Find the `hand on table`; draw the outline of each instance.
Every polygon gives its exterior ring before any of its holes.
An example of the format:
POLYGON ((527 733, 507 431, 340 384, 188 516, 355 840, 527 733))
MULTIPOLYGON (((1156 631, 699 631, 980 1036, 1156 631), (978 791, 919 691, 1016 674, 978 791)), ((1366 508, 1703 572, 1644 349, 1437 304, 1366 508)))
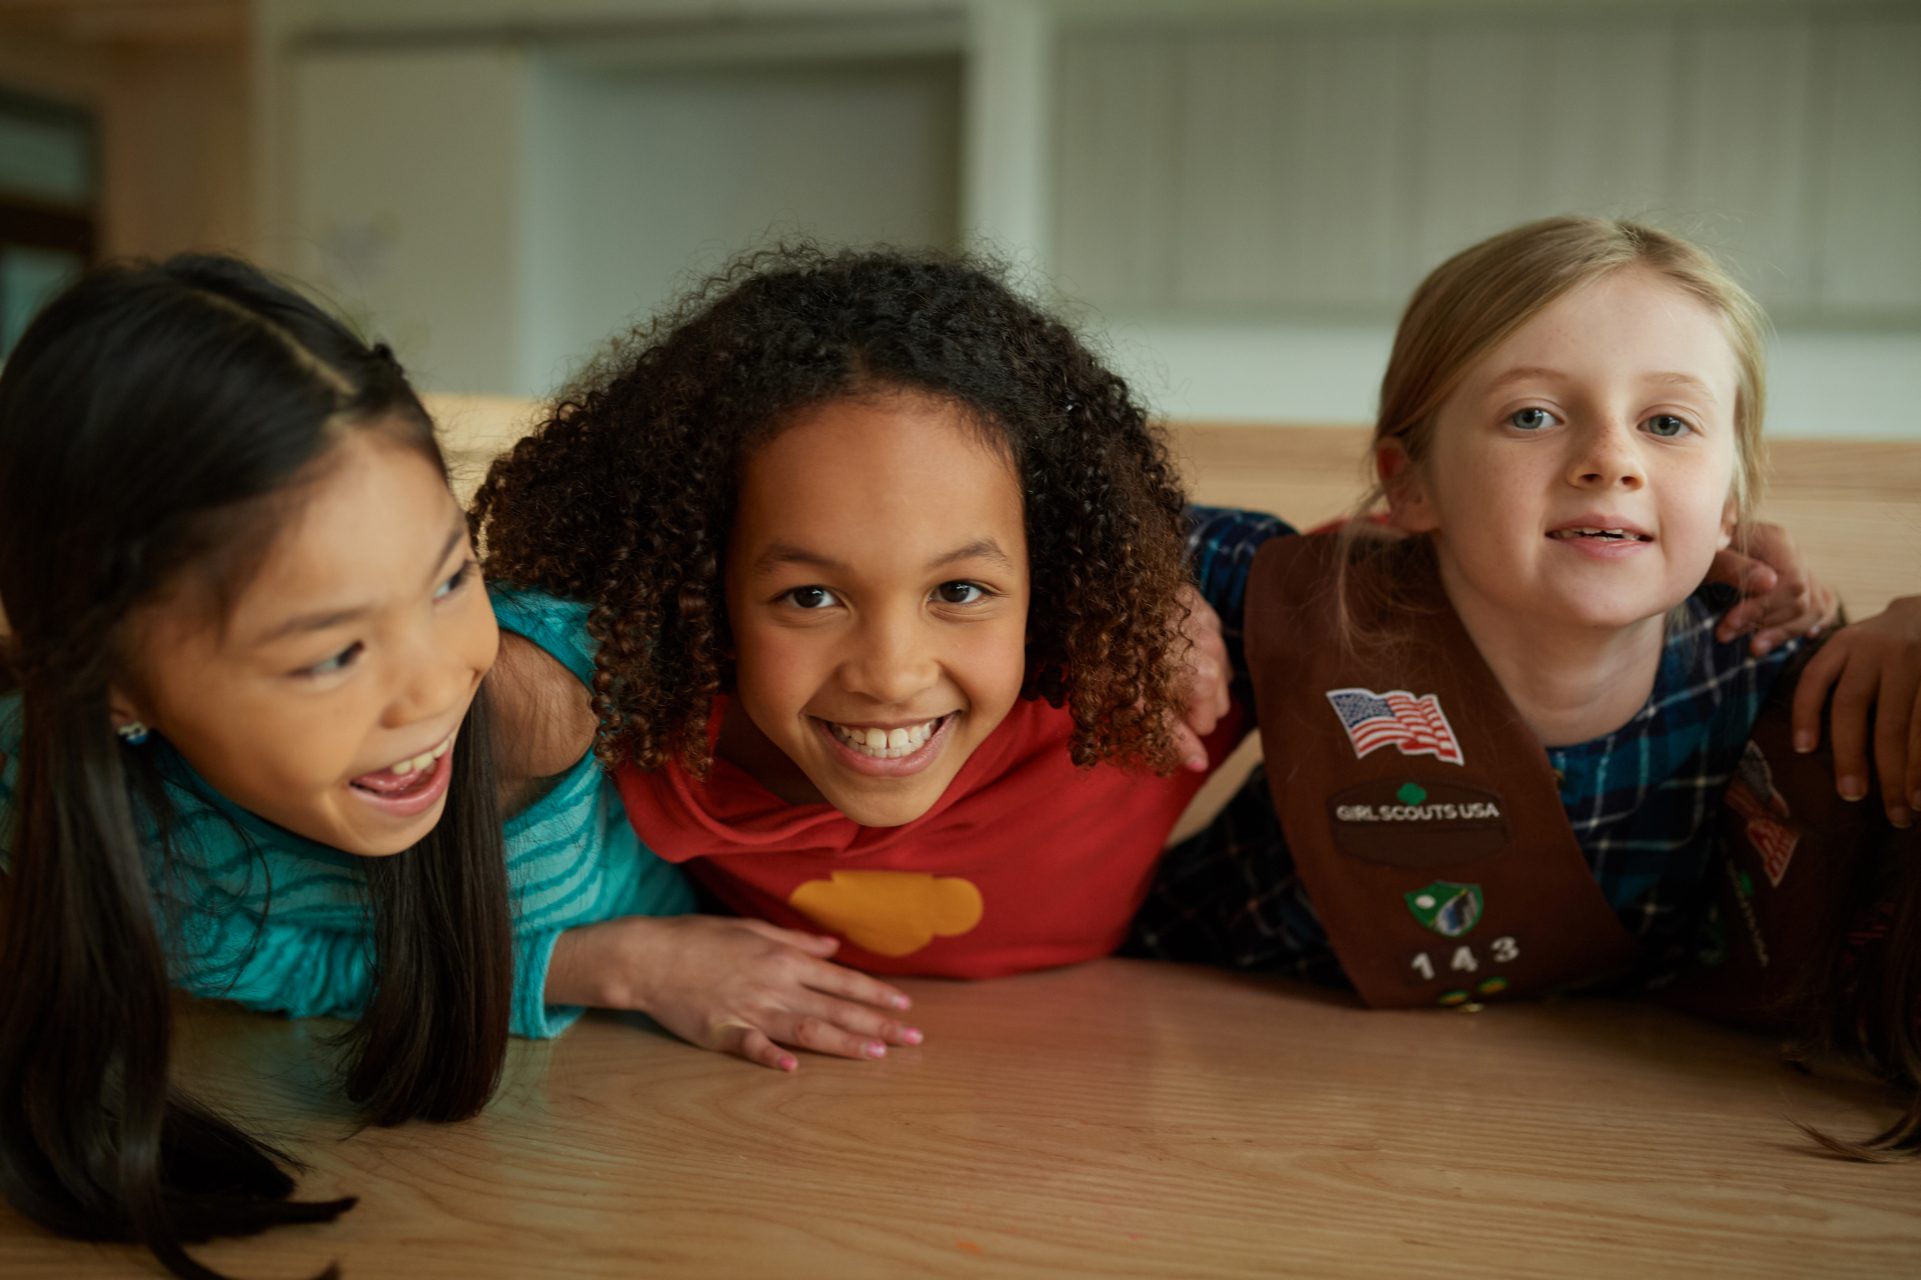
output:
POLYGON ((799 1063, 781 1044, 844 1057, 870 1059, 885 1057, 888 1046, 919 1045, 922 1033, 888 1014, 907 1010, 910 1000, 896 988, 827 959, 838 947, 838 939, 781 928, 759 920, 694 915, 675 917, 627 917, 569 930, 557 940, 545 992, 548 1002, 640 1011, 689 1043, 734 1054, 775 1069, 792 1071, 799 1063))

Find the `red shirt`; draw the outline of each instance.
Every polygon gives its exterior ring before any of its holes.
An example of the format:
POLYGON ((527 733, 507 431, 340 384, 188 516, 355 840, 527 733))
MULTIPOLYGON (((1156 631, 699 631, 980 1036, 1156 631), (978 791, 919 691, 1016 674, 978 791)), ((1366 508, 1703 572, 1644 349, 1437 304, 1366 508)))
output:
MULTIPOLYGON (((651 772, 624 765, 615 776, 630 819, 644 843, 669 861, 686 863, 689 873, 734 911, 784 926, 839 936, 844 942, 835 960, 876 972, 981 978, 1073 963, 1108 954, 1120 944, 1144 895, 1166 837, 1205 777, 1184 770, 1166 778, 1107 765, 1078 769, 1069 758, 1070 715, 1041 701, 1022 700, 974 753, 933 808, 912 823, 892 828, 863 828, 826 803, 795 805, 782 801, 737 767, 717 758, 704 785, 673 764, 651 772)), ((1207 742, 1211 764, 1217 765, 1237 739, 1239 715, 1232 715, 1207 742)), ((728 706, 717 699, 714 726, 728 706)))

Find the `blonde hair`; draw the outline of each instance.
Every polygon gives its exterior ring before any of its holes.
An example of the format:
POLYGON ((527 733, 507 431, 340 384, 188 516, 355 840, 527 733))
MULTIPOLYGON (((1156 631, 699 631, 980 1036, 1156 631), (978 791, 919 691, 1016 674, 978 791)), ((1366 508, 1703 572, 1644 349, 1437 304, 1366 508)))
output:
MULTIPOLYGON (((1765 454, 1760 432, 1765 402, 1766 316, 1756 301, 1701 249, 1675 236, 1636 223, 1588 217, 1557 217, 1515 227, 1460 252, 1430 273, 1414 293, 1402 317, 1383 382, 1373 444, 1396 439, 1415 469, 1424 464, 1440 407, 1482 357, 1553 302, 1574 289, 1630 267, 1652 270, 1711 308, 1722 320, 1736 363, 1737 395, 1733 416, 1737 462, 1731 495, 1739 523, 1749 520, 1765 474, 1765 454)), ((1367 505, 1384 496, 1378 485, 1367 505)))
MULTIPOLYGON (((1434 269, 1416 289, 1400 321, 1383 381, 1372 446, 1395 440, 1405 454, 1408 473, 1418 475, 1429 453, 1440 408, 1486 354, 1564 294, 1619 271, 1634 268, 1653 271, 1705 304, 1719 316, 1735 359, 1737 396, 1733 416, 1736 462, 1731 491, 1739 542, 1762 489, 1766 463, 1761 427, 1765 404, 1766 315, 1754 299, 1702 250, 1678 237, 1634 222, 1568 215, 1512 227, 1461 252, 1434 269)), ((1393 646, 1390 636, 1368 634, 1355 623, 1354 605, 1371 603, 1405 611, 1407 601, 1350 599, 1356 580, 1348 571, 1358 558, 1392 552, 1391 545, 1364 537, 1369 526, 1354 518, 1343 531, 1337 592, 1341 635, 1351 648, 1371 640, 1393 646)), ((1362 516, 1378 507, 1388 494, 1378 477, 1356 510, 1362 516)))

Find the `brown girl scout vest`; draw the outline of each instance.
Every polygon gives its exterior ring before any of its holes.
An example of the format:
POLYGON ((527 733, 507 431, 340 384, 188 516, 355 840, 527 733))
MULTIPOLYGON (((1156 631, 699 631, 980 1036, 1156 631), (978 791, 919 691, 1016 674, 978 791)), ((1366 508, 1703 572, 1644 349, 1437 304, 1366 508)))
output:
MULTIPOLYGON (((1343 643, 1336 601, 1338 537, 1324 535, 1275 539, 1261 549, 1251 570, 1246 607, 1246 642, 1271 793, 1299 873, 1341 965, 1364 1000, 1375 1007, 1456 1005, 1546 992, 1603 978, 1628 967, 1635 944, 1603 897, 1571 831, 1545 751, 1512 705, 1446 600, 1425 542, 1411 542, 1365 557, 1350 573, 1395 579, 1393 606, 1358 604, 1352 616, 1363 634, 1394 628, 1409 642, 1384 650, 1355 651, 1343 643)), ((1363 590, 1347 593, 1363 602, 1380 593, 1363 590)))
POLYGON ((1762 1029, 1807 1031, 1833 1013, 1827 979, 1838 944, 1872 948, 1877 928, 1874 909, 1892 887, 1885 876, 1921 857, 1921 829, 1897 830, 1887 823, 1878 790, 1853 803, 1838 797, 1825 711, 1821 750, 1803 755, 1792 750, 1791 697, 1812 646, 1779 679, 1752 730, 1745 754, 1724 794, 1716 848, 1708 872, 1709 907, 1687 967, 1663 999, 1683 1009, 1762 1029), (1865 929, 1864 937, 1847 938, 1849 929, 1865 929))

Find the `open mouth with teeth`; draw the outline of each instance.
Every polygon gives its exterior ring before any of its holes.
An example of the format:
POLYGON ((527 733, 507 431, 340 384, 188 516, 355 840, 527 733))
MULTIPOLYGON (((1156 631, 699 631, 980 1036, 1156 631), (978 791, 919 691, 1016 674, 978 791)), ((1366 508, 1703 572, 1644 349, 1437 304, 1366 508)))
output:
POLYGON ((407 797, 428 791, 439 784, 443 771, 439 764, 450 751, 457 735, 457 731, 429 751, 402 760, 384 769, 367 773, 352 779, 349 786, 381 798, 407 797))
POLYGON ((1628 530, 1588 527, 1575 527, 1552 530, 1547 536, 1552 539, 1565 541, 1580 540, 1594 540, 1610 542, 1653 542, 1652 536, 1628 530))
POLYGON ((914 725, 885 729, 868 726, 852 726, 830 721, 823 722, 836 740, 850 751, 870 759, 883 760, 901 759, 913 755, 929 742, 949 717, 941 717, 914 725))

